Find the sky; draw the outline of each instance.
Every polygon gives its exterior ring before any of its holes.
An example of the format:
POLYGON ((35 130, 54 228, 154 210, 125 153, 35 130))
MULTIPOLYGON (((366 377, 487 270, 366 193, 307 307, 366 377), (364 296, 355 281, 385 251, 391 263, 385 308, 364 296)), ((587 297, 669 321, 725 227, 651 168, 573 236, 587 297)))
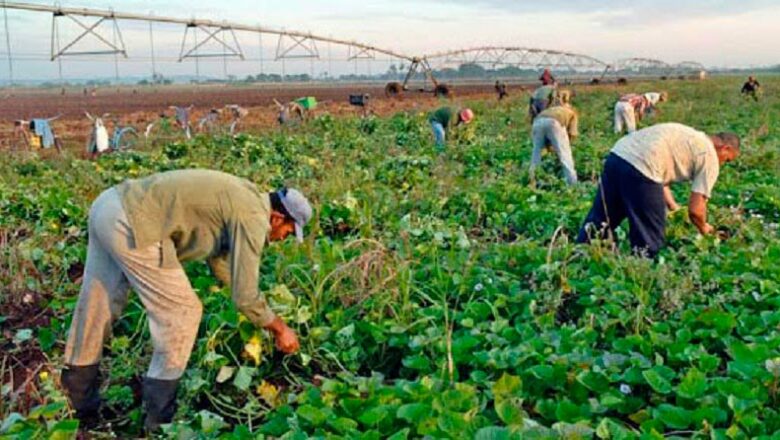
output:
MULTIPOLYGON (((590 55, 608 62, 627 57, 657 58, 672 63, 691 60, 715 67, 780 65, 780 0, 642 0, 626 1, 598 0, 546 0, 542 2, 511 0, 290 0, 282 1, 226 0, 60 0, 62 6, 96 8, 188 18, 194 17, 238 22, 312 33, 363 42, 414 55, 449 49, 486 45, 535 47, 571 51, 590 55)), ((157 69, 167 74, 192 74, 196 68, 203 75, 221 76, 226 73, 241 76, 259 71, 322 74, 326 71, 365 73, 384 71, 390 62, 374 61, 345 62, 338 48, 328 48, 330 61, 287 61, 284 66, 273 59, 277 44, 276 37, 265 36, 261 42, 255 34, 236 35, 248 61, 215 59, 175 63, 182 42, 183 30, 180 26, 155 25, 154 34, 157 69)), ((51 16, 44 13, 8 11, 10 41, 16 77, 57 78, 59 64, 43 60, 50 48, 51 16)), ((151 70, 148 24, 121 21, 119 25, 130 57, 115 64, 112 56, 96 59, 67 58, 62 61, 63 77, 113 76, 118 68, 121 75, 145 75, 151 70)), ((76 34, 78 26, 60 18, 61 47, 76 34)), ((5 42, 0 43, 0 80, 8 78, 5 42)), ((77 48, 84 50, 100 49, 98 43, 85 38, 77 48)), ((100 30, 107 39, 113 39, 111 27, 103 23, 100 30)), ((320 44, 317 49, 324 60, 326 48, 320 44)), ((206 44, 202 50, 218 50, 206 44)), ((31 3, 52 4, 48 2, 30 0, 31 3)))

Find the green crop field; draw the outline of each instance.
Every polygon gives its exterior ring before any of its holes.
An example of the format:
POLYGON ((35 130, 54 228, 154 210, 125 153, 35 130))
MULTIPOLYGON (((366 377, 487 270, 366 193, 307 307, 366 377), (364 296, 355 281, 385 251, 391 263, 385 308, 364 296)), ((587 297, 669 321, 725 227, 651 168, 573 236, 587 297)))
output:
MULTIPOLYGON (((0 366, 0 438, 73 438, 77 428, 58 380, 68 323, 77 297, 86 251, 89 204, 102 190, 125 179, 178 168, 212 168, 247 177, 268 191, 285 183, 302 189, 315 203, 315 216, 303 246, 290 240, 265 247, 259 287, 301 337, 301 352, 287 357, 274 349, 271 337, 237 313, 227 288, 220 288, 203 263, 188 264, 187 272, 205 307, 198 339, 180 388, 176 423, 166 429, 167 437, 183 439, 365 439, 710 438, 715 439, 780 438, 780 166, 780 78, 761 78, 766 92, 759 103, 738 96, 742 78, 716 78, 701 82, 673 81, 575 88, 574 104, 583 118, 573 152, 581 184, 567 188, 554 155, 546 154, 535 189, 529 185, 530 140, 526 98, 516 92, 509 101, 467 101, 478 117, 438 155, 424 113, 400 113, 388 118, 344 119, 322 115, 294 131, 176 143, 154 150, 107 155, 93 162, 69 158, 46 160, 5 157, 0 164, 0 366), (605 155, 618 138, 611 130, 612 106, 620 93, 667 90, 671 100, 642 125, 673 120, 707 131, 735 131, 743 138, 743 156, 722 169, 709 209, 711 223, 729 233, 729 239, 699 236, 683 208, 668 218, 667 245, 655 261, 632 256, 626 242, 574 245, 574 237, 589 208, 605 155)), ((129 438, 141 433, 140 379, 147 368, 151 347, 143 307, 134 295, 106 347, 102 371, 108 418, 92 438, 129 438)), ((687 185, 673 187, 678 201, 687 201, 687 185)))

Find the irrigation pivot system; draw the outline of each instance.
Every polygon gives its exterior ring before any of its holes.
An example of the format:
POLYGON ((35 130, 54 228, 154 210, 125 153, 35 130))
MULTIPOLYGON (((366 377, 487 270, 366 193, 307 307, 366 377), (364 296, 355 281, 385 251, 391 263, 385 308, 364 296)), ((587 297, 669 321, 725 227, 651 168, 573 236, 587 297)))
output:
POLYGON ((674 72, 687 72, 705 69, 699 63, 689 62, 673 65, 658 60, 631 58, 610 64, 591 56, 563 51, 511 46, 488 46, 446 51, 416 56, 359 42, 290 30, 282 30, 264 26, 194 18, 188 19, 87 8, 76 8, 17 2, 1 1, 0 7, 4 8, 7 53, 9 77, 12 84, 14 63, 6 10, 20 10, 52 14, 49 61, 58 61, 62 80, 62 59, 71 56, 93 56, 112 55, 115 59, 116 76, 119 78, 118 57, 129 58, 119 21, 148 22, 152 70, 156 71, 153 23, 162 23, 182 26, 183 34, 176 61, 197 60, 201 58, 218 57, 245 60, 246 56, 236 32, 257 33, 262 45, 262 35, 267 34, 278 38, 273 61, 282 61, 282 80, 284 76, 284 60, 306 59, 315 60, 323 59, 318 44, 334 44, 346 48, 346 61, 371 60, 380 55, 400 62, 409 67, 402 82, 391 81, 385 88, 386 95, 393 96, 411 88, 411 81, 422 77, 421 91, 432 91, 436 94, 447 94, 450 88, 436 80, 434 67, 469 64, 487 66, 493 69, 510 66, 523 69, 553 68, 564 74, 599 75, 603 78, 609 71, 626 75, 656 73, 668 75, 674 72), (76 26, 78 33, 65 39, 60 28, 63 21, 76 26), (100 48, 84 50, 82 43, 87 37, 100 48))
POLYGON ((486 65, 492 68, 507 66, 538 69, 543 68, 551 68, 572 71, 592 71, 606 72, 611 67, 605 62, 587 55, 555 50, 521 47, 513 47, 486 46, 433 53, 424 57, 431 62, 438 61, 445 65, 461 64, 469 64, 486 65))
POLYGON ((692 61, 687 61, 675 64, 670 64, 660 60, 645 58, 627 58, 619 60, 615 63, 614 70, 616 74, 629 75, 657 75, 666 76, 681 75, 704 72, 706 69, 702 64, 692 61))

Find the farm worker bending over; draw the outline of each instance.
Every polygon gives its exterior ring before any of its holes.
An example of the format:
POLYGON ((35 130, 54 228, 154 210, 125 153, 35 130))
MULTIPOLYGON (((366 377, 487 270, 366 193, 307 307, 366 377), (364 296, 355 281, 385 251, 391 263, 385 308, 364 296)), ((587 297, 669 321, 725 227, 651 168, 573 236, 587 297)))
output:
POLYGON ((643 118, 646 113, 655 109, 659 103, 667 100, 667 95, 664 91, 660 93, 652 92, 643 94, 631 94, 622 96, 615 105, 614 110, 614 127, 615 133, 621 133, 625 128, 628 133, 632 133, 636 131, 637 123, 643 118))
POLYGON ((447 131, 450 126, 457 126, 461 124, 468 124, 474 119, 474 114, 472 110, 468 108, 464 108, 458 111, 453 110, 451 107, 441 107, 429 115, 428 119, 432 127, 433 132, 437 149, 442 150, 445 144, 447 131))
POLYGON ((548 68, 545 68, 543 72, 539 78, 543 85, 552 85, 555 83, 555 79, 548 68))
POLYGON ((742 94, 748 97, 752 97, 757 102, 759 98, 760 84, 753 76, 749 76, 748 80, 744 84, 741 90, 742 94))
POLYGON ((651 257, 655 256, 663 244, 667 209, 674 210, 679 208, 669 188, 671 182, 692 181, 691 193, 688 206, 690 219, 702 234, 714 233, 714 229, 707 221, 707 203, 719 174, 720 165, 734 160, 739 155, 740 139, 733 133, 706 134, 684 125, 676 123, 663 123, 636 132, 624 137, 617 142, 607 157, 592 207, 579 233, 577 241, 582 244, 594 237, 612 236, 615 229, 624 219, 628 217, 630 242, 635 251, 644 252, 651 257))
POLYGON ((532 95, 529 104, 529 114, 532 119, 536 118, 539 114, 552 104, 556 94, 556 87, 553 85, 544 85, 537 88, 532 95))
POLYGON ((203 307, 191 286, 180 261, 207 259, 214 275, 232 289, 232 297, 238 309, 256 325, 267 329, 274 335, 277 348, 286 353, 296 352, 300 346, 295 332, 273 313, 265 299, 257 290, 260 259, 266 241, 281 240, 294 232, 299 242, 303 240, 303 227, 312 217, 312 207, 298 190, 286 189, 271 193, 261 192, 252 182, 217 171, 205 170, 177 170, 157 174, 138 180, 128 180, 103 192, 92 204, 88 221, 89 239, 87 260, 81 290, 67 341, 62 381, 78 417, 88 422, 95 421, 100 406, 98 367, 104 342, 109 335, 112 321, 119 317, 128 299, 128 287, 132 287, 138 294, 147 312, 154 351, 143 385, 143 394, 146 412, 145 428, 152 432, 162 424, 169 423, 174 415, 177 383, 185 370, 197 334, 203 307))
POLYGON ((503 100, 504 98, 508 96, 507 87, 506 83, 499 80, 496 80, 494 87, 495 90, 499 101, 503 100))
POLYGON ((570 144, 570 140, 578 136, 578 115, 568 104, 569 97, 568 93, 563 93, 559 96, 560 104, 549 108, 540 113, 533 123, 532 130, 533 150, 529 174, 532 184, 535 180, 535 170, 541 163, 541 151, 550 145, 558 157, 562 165, 565 179, 568 184, 572 185, 577 182, 577 176, 570 144))

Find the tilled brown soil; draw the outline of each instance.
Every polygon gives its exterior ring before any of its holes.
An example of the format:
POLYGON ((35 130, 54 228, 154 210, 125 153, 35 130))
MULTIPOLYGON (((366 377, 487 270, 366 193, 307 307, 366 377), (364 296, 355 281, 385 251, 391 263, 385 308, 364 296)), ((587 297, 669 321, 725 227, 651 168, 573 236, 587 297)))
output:
MULTIPOLYGON (((95 115, 110 113, 118 116, 121 124, 133 126, 140 132, 162 112, 174 105, 182 106, 195 105, 190 123, 194 126, 211 108, 218 108, 228 104, 237 104, 249 109, 249 114, 242 122, 242 131, 256 131, 276 125, 277 110, 274 99, 284 103, 303 96, 315 96, 319 104, 313 114, 327 112, 339 116, 360 114, 360 108, 349 105, 348 98, 350 94, 370 94, 370 110, 379 116, 405 110, 428 110, 441 102, 430 93, 409 90, 399 97, 390 98, 384 97, 384 87, 380 84, 332 85, 233 86, 213 85, 149 87, 98 88, 94 91, 70 88, 65 90, 16 90, 0 95, 0 140, 6 139, 2 144, 9 144, 14 120, 61 115, 52 125, 56 133, 61 137, 68 148, 82 148, 90 131, 90 124, 84 114, 85 110, 95 115)), ((492 85, 488 84, 457 85, 456 97, 478 97, 493 98, 492 85)), ((514 91, 519 93, 520 86, 515 86, 514 91)))

